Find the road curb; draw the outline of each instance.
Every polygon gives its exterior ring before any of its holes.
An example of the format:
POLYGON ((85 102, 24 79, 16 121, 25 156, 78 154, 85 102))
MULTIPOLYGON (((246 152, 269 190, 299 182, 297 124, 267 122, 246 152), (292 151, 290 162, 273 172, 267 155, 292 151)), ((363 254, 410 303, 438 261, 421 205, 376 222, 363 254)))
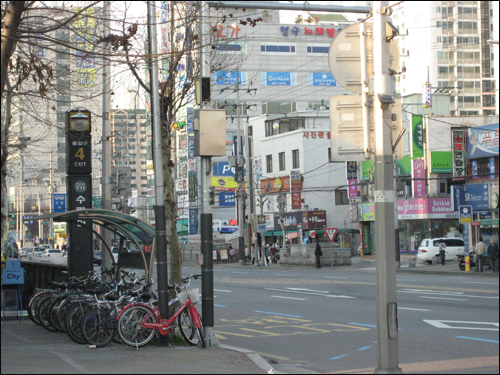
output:
POLYGON ((273 373, 278 374, 283 372, 278 372, 263 358, 260 355, 253 351, 246 349, 230 346, 225 345, 221 345, 219 346, 223 349, 236 351, 244 354, 253 362, 259 367, 263 370, 269 373, 273 373))

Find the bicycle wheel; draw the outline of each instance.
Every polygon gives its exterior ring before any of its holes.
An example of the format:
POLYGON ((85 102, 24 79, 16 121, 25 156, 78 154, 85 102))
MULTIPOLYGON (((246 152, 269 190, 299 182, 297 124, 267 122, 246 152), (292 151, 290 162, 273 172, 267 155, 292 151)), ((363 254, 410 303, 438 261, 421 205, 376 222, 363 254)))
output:
POLYGON ((74 297, 70 297, 70 298, 65 299, 59 306, 57 310, 57 318, 59 322, 59 324, 63 332, 66 332, 66 317, 67 313, 71 307, 73 307, 78 300, 74 297))
POLYGON ((43 299, 49 295, 49 292, 45 291, 36 294, 32 296, 29 302, 28 307, 28 315, 31 321, 38 325, 41 325, 41 322, 37 315, 39 304, 43 299))
POLYGON ((61 304, 67 297, 65 296, 60 296, 62 297, 57 297, 50 305, 48 308, 48 318, 51 324, 57 331, 64 332, 64 331, 59 323, 58 314, 57 316, 58 309, 61 304))
POLYGON ((66 317, 66 322, 65 324, 66 328, 66 332, 72 341, 76 342, 78 344, 86 344, 86 340, 83 336, 81 325, 83 317, 90 307, 86 304, 79 303, 72 306, 68 311, 66 317))
MULTIPOLYGON (((179 314, 178 319, 178 324, 180 332, 183 337, 189 344, 195 346, 200 342, 204 348, 204 343, 203 336, 202 327, 198 329, 192 320, 188 310, 189 309, 185 309, 179 314)), ((201 322, 201 316, 200 319, 201 322)))
POLYGON ((104 310, 92 309, 86 313, 82 320, 82 332, 84 338, 89 345, 94 345, 97 347, 106 347, 113 339, 116 332, 116 320, 111 317, 109 313, 104 310))
POLYGON ((57 330, 52 324, 50 320, 49 313, 49 308, 53 301, 52 297, 48 296, 50 297, 47 297, 41 301, 39 306, 38 317, 40 320, 42 327, 51 332, 57 332, 57 330))
POLYGON ((139 324, 144 318, 144 322, 151 323, 156 323, 156 317, 153 310, 141 305, 134 305, 136 306, 131 306, 125 309, 118 320, 118 332, 122 341, 128 345, 135 347, 140 347, 148 344, 154 336, 155 332, 155 329, 144 328, 139 324))

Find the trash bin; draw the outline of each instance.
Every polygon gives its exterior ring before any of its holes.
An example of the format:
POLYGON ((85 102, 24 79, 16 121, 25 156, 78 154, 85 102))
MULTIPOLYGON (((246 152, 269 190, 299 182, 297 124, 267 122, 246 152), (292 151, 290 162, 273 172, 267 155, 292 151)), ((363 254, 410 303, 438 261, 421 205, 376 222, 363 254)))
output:
POLYGON ((416 260, 414 259, 409 259, 409 268, 414 268, 416 263, 416 260))

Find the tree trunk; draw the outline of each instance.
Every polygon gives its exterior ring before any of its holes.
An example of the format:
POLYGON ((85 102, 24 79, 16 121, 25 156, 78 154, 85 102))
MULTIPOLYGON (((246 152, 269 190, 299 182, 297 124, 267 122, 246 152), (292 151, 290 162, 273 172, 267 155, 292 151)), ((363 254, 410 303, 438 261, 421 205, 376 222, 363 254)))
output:
POLYGON ((17 34, 22 15, 25 8, 25 1, 10 1, 6 9, 6 14, 2 21, 1 53, 0 51, 1 61, 1 69, 0 73, 1 77, 1 96, 3 99, 4 90, 7 78, 8 65, 15 48, 17 39, 17 34))

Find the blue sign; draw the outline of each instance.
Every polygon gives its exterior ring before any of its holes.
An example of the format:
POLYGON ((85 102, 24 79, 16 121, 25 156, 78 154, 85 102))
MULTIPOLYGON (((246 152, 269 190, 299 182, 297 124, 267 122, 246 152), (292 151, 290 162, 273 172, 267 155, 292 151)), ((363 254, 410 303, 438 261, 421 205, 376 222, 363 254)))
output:
POLYGON ((234 207, 235 205, 235 193, 233 192, 223 192, 219 193, 219 206, 222 207, 234 207))
POLYGON ((52 211, 53 213, 58 212, 66 212, 66 194, 52 194, 52 211))
POLYGON ((467 134, 467 159, 475 159, 493 156, 498 156, 499 152, 499 123, 496 124, 473 128, 468 129, 467 134))
POLYGON ((198 209, 189 209, 189 234, 197 234, 198 230, 197 231, 198 223, 198 209))
POLYGON ((34 224, 34 221, 32 220, 28 220, 34 217, 32 216, 34 215, 25 215, 27 216, 23 216, 23 223, 26 224, 34 224))
POLYGON ((463 185, 452 185, 451 190, 451 195, 453 211, 455 212, 459 210, 459 206, 463 205, 464 203, 464 198, 463 185))
POLYGON ((217 71, 219 72, 215 72, 212 76, 212 80, 215 81, 215 84, 220 85, 234 85, 238 84, 238 80, 237 78, 239 74, 239 83, 242 84, 246 84, 246 72, 228 71, 217 71))
POLYGON ((489 193, 488 184, 484 184, 464 185, 464 204, 472 206, 474 211, 489 210, 489 193))
POLYGON ((350 180, 352 179, 357 180, 357 170, 358 170, 356 161, 347 161, 346 164, 346 168, 347 168, 346 172, 347 176, 347 179, 350 180))
POLYGON ((296 85, 296 73, 284 72, 262 72, 262 85, 267 86, 285 86, 296 85))
POLYGON ((24 284, 25 280, 24 279, 24 270, 21 266, 21 260, 6 260, 6 264, 5 268, 2 273, 1 284, 4 285, 17 285, 24 284))
POLYGON ((194 115, 194 111, 193 107, 187 107, 186 114, 186 124, 187 132, 189 133, 194 131, 193 128, 194 115))
POLYGON ((495 175, 495 159, 494 157, 490 157, 489 159, 489 163, 488 167, 490 175, 490 179, 494 180, 496 176, 495 175))
POLYGON ((194 159, 195 157, 195 147, 194 142, 195 136, 194 138, 194 133, 188 133, 188 159, 194 159))
POLYGON ((222 225, 220 229, 220 233, 233 233, 239 230, 239 227, 237 226, 226 226, 222 225))
POLYGON ((308 85, 311 86, 337 86, 337 83, 335 79, 331 73, 308 73, 308 85))
POLYGON ((235 168, 233 168, 229 167, 229 163, 227 162, 217 162, 219 163, 214 163, 213 168, 213 176, 215 176, 234 177, 235 173, 235 168))

